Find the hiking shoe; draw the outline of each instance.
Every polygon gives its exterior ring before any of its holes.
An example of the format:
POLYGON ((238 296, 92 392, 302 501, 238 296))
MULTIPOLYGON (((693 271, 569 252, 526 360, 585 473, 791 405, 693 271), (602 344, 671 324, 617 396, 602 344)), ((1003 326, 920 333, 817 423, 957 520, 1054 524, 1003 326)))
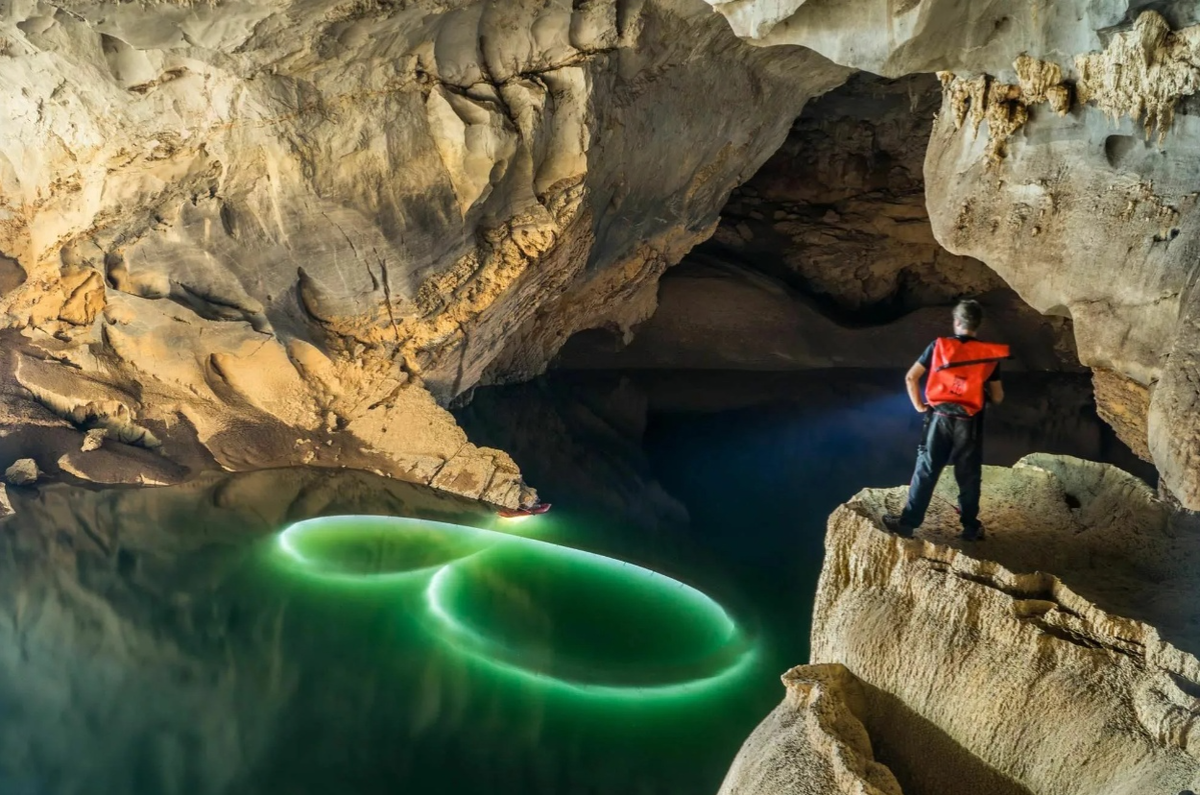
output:
POLYGON ((971 527, 964 527, 963 531, 961 535, 962 540, 970 542, 981 541, 985 540, 985 531, 982 523, 971 527))
POLYGON ((882 518, 882 523, 884 527, 888 532, 903 538, 912 538, 914 534, 915 528, 904 524, 900 515, 892 514, 885 514, 882 518))

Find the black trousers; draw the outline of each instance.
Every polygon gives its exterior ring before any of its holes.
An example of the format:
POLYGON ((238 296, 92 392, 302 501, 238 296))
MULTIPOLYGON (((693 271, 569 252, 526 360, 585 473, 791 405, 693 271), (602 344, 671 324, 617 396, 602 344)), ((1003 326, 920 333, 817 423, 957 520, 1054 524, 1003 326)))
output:
POLYGON ((955 476, 959 489, 959 505, 963 529, 976 529, 979 525, 978 518, 982 471, 982 412, 973 417, 948 416, 931 411, 927 414, 922 440, 919 445, 915 468, 906 505, 901 515, 902 524, 915 528, 923 522, 941 472, 947 463, 953 463, 955 476))

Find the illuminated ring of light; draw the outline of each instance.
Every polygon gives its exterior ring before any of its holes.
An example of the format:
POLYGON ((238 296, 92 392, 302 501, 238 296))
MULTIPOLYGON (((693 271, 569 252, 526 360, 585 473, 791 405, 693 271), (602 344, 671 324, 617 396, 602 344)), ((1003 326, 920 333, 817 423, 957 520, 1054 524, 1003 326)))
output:
POLYGON ((506 538, 504 534, 463 525, 401 517, 370 515, 339 515, 304 520, 288 526, 278 537, 278 547, 307 573, 320 579, 350 583, 391 583, 416 579, 435 574, 447 565, 470 558, 506 538), (450 559, 414 568, 370 573, 339 571, 322 562, 305 555, 298 545, 304 534, 320 529, 335 521, 339 523, 351 523, 371 525, 394 532, 432 531, 471 541, 486 541, 477 549, 450 559))
POLYGON ((711 675, 674 683, 638 685, 615 685, 578 681, 546 673, 501 659, 500 655, 491 652, 500 646, 461 622, 446 605, 443 595, 449 577, 463 560, 444 565, 431 579, 425 590, 427 607, 445 631, 438 637, 458 653, 503 674, 542 686, 581 695, 625 698, 670 697, 689 695, 735 680, 753 668, 760 656, 757 646, 748 642, 726 610, 704 593, 679 581, 649 569, 608 557, 547 542, 517 537, 510 540, 514 543, 544 546, 553 554, 580 556, 590 564, 622 569, 638 575, 665 580, 664 586, 673 583, 672 594, 682 593, 707 609, 717 612, 728 633, 726 646, 736 642, 744 647, 735 660, 711 675))
POLYGON ((288 526, 278 537, 278 547, 307 573, 321 579, 349 583, 401 583, 431 575, 425 590, 425 601, 430 614, 444 631, 436 634, 437 639, 459 654, 504 675, 571 694, 622 698, 673 697, 694 694, 735 680, 752 669, 759 659, 759 648, 747 641, 727 611, 713 599, 697 589, 652 570, 612 558, 552 543, 475 527, 409 518, 371 515, 340 515, 304 520, 288 526), (639 685, 614 685, 578 681, 545 673, 504 660, 488 651, 498 648, 498 644, 460 622, 446 606, 442 595, 447 579, 463 563, 498 544, 527 544, 549 554, 574 556, 594 565, 623 570, 628 573, 662 580, 674 596, 684 596, 705 609, 716 612, 727 634, 727 644, 737 643, 743 647, 735 660, 711 675, 674 683, 639 685), (486 541, 480 548, 449 560, 410 569, 372 573, 360 573, 330 570, 327 565, 304 554, 296 543, 303 534, 334 521, 362 523, 381 526, 393 531, 433 530, 473 541, 486 541))

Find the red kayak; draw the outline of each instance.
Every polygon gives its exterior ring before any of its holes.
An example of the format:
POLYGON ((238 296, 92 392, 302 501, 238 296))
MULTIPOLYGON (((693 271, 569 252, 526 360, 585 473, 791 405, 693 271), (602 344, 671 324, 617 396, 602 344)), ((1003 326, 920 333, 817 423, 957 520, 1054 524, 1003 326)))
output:
POLYGON ((515 509, 503 508, 499 509, 497 513, 500 517, 507 518, 513 518, 530 516, 544 514, 550 509, 551 503, 540 503, 528 508, 519 508, 515 509))

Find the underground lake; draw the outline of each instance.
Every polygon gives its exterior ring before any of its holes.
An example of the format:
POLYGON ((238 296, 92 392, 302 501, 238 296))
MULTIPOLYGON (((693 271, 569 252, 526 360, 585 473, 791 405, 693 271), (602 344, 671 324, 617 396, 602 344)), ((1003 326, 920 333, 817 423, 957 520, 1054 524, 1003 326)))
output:
MULTIPOLYGON (((919 426, 894 373, 842 371, 783 375, 708 373, 556 373, 523 385, 480 389, 456 415, 475 442, 509 450, 554 509, 542 516, 507 521, 464 499, 360 472, 309 468, 213 474, 182 486, 98 490, 63 484, 9 490, 17 515, 5 520, 0 568, 0 792, 10 795, 113 793, 132 795, 455 793, 586 795, 715 793, 742 740, 782 696, 779 674, 807 660, 809 621, 828 513, 863 487, 906 483, 919 426)), ((1016 375, 1006 381, 1011 397, 988 421, 987 464, 1007 465, 1035 449, 1112 462, 1145 476, 1147 472, 1096 417, 1087 378, 1016 375)))

